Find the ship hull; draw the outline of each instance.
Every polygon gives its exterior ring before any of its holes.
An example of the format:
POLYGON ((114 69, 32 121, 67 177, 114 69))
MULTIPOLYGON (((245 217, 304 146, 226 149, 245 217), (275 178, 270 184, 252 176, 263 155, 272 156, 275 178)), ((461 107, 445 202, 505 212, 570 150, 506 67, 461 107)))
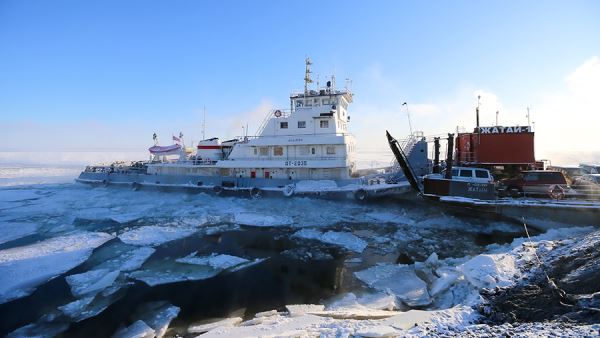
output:
POLYGON ((355 199, 361 201, 386 196, 402 195, 410 191, 410 185, 404 181, 392 184, 385 183, 382 179, 356 178, 332 180, 301 180, 231 177, 223 176, 167 175, 155 175, 139 173, 82 172, 76 180, 80 183, 96 186, 102 186, 123 187, 135 190, 154 189, 169 191, 201 192, 226 196, 246 196, 256 198, 266 196, 303 196, 340 199, 355 199))

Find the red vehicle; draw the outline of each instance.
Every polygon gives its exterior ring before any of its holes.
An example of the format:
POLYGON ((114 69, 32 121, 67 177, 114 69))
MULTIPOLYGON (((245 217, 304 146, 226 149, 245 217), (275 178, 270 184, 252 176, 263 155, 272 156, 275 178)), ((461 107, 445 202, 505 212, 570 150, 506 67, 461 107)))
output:
POLYGON ((501 181, 501 184, 505 189, 508 194, 514 197, 531 195, 529 196, 550 195, 556 198, 560 198, 570 191, 570 187, 569 187, 565 177, 562 172, 557 171, 530 170, 532 171, 523 171, 517 178, 505 179, 501 181))

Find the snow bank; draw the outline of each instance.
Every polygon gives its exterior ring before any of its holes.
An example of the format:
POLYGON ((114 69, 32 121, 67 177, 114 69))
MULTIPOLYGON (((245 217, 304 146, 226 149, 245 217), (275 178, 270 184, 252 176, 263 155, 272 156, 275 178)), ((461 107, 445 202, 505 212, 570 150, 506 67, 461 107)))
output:
POLYGON ((0 250, 0 303, 25 296, 32 292, 37 286, 71 269, 84 262, 91 254, 94 249, 114 237, 104 233, 81 232, 54 238, 26 246, 0 250))
POLYGON ((171 227, 155 226, 144 226, 126 232, 118 236, 121 241, 127 244, 142 246, 157 246, 167 242, 187 237, 196 232, 196 230, 192 228, 171 227))
POLYGON ((265 227, 284 226, 293 224, 293 220, 291 218, 283 216, 275 216, 256 213, 250 212, 239 212, 234 214, 234 222, 241 225, 261 227, 265 227))
POLYGON ((320 241, 342 247, 351 251, 359 253, 363 252, 367 246, 367 242, 363 240, 349 232, 338 232, 330 231, 323 233, 317 230, 311 229, 302 229, 291 236, 297 238, 312 239, 320 241))
POLYGON ((519 271, 516 267, 515 262, 515 256, 508 254, 483 254, 475 257, 460 266, 459 270, 464 274, 466 279, 472 284, 478 288, 486 288, 505 287, 514 284, 514 279, 519 275, 519 271))

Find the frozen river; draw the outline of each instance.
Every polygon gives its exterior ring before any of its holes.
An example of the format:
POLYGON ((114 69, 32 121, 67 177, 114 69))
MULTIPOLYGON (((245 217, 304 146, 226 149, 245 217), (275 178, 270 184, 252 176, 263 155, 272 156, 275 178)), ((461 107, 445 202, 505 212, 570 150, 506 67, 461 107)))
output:
MULTIPOLYGON (((5 168, 0 169, 0 316, 0 334, 53 336, 61 333, 65 336, 133 336, 137 332, 153 331, 155 335, 194 335, 203 331, 196 326, 216 318, 239 318, 248 320, 265 311, 282 310, 289 304, 321 304, 333 309, 349 302, 397 311, 414 309, 441 310, 459 306, 469 300, 477 282, 457 284, 458 275, 452 269, 472 257, 502 246, 523 235, 523 226, 476 217, 456 217, 415 202, 387 200, 367 204, 300 198, 277 199, 273 198, 254 199, 112 188, 93 188, 72 182, 76 172, 73 168, 5 168), (438 270, 431 281, 425 272, 434 267, 438 270)), ((466 264, 465 276, 471 276, 466 264)))

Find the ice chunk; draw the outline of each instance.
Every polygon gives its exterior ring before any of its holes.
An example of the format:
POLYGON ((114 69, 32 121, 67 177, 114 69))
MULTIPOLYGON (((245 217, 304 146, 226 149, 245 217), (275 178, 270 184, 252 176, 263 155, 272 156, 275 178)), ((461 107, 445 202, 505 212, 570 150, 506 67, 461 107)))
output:
POLYGON ((308 313, 320 312, 324 310, 325 306, 324 305, 314 304, 298 304, 296 305, 286 305, 286 308, 288 312, 290 317, 298 317, 304 315, 308 313))
POLYGON ((0 250, 0 303, 28 295, 39 285, 71 269, 84 262, 91 254, 94 249, 114 237, 104 233, 81 232, 68 235, 57 237, 26 246, 0 250))
POLYGON ((196 230, 192 228, 174 227, 152 226, 144 226, 126 232, 118 236, 121 241, 127 244, 142 246, 157 246, 167 242, 187 237, 193 234, 196 230))
POLYGON ((151 286, 187 281, 208 279, 217 275, 221 270, 213 268, 207 265, 199 265, 185 264, 168 261, 157 261, 147 263, 144 270, 134 271, 129 276, 134 279, 139 280, 151 286))
POLYGON ((384 337, 396 337, 400 334, 397 330, 390 326, 386 325, 378 325, 374 326, 371 326, 367 328, 356 330, 356 336, 363 337, 375 338, 384 337))
POLYGON ((458 272, 447 269, 437 269, 437 273, 440 277, 435 280, 432 284, 430 288, 430 295, 433 297, 448 289, 457 280, 460 275, 458 272))
POLYGON ((367 247, 367 243, 363 240, 359 238, 351 233, 347 232, 339 232, 329 231, 325 233, 312 229, 302 229, 294 234, 292 237, 309 239, 313 239, 318 240, 330 244, 343 247, 349 250, 354 252, 361 253, 367 247))
POLYGON ((37 199, 43 196, 39 194, 39 192, 34 190, 28 189, 0 189, 0 202, 13 202, 26 200, 37 199))
POLYGON ((20 238, 33 234, 36 232, 38 228, 37 224, 31 223, 22 223, 4 222, 0 222, 0 244, 4 243, 20 238))
POLYGON ((171 321, 176 318, 180 311, 180 308, 172 305, 166 302, 162 302, 152 302, 144 304, 138 310, 134 318, 138 318, 145 323, 155 331, 155 337, 159 338, 163 337, 166 332, 171 321))
POLYGON ((75 317, 79 315, 86 307, 90 305, 94 298, 93 295, 88 297, 82 298, 57 308, 67 316, 71 317, 75 317))
POLYGON ((366 214, 367 217, 375 220, 381 222, 401 224, 411 225, 415 225, 415 220, 409 218, 404 215, 388 212, 371 212, 366 214))
POLYGON ((116 338, 154 338, 156 333, 154 329, 153 329, 144 322, 139 320, 129 326, 118 331, 111 337, 116 338))
POLYGON ((234 214, 234 219, 235 223, 248 226, 265 227, 283 226, 290 225, 294 222, 290 217, 280 216, 266 215, 257 213, 247 212, 239 212, 234 214))
POLYGON ((120 257, 122 261, 118 269, 122 271, 132 271, 140 268, 145 261, 155 252, 155 249, 148 247, 141 247, 126 253, 120 257))
POLYGON ((48 321, 43 318, 36 322, 25 326, 18 329, 10 333, 5 337, 10 338, 21 338, 25 337, 46 338, 50 338, 58 336, 69 328, 69 323, 61 322, 56 322, 48 321))
POLYGON ((367 247, 367 242, 348 232, 341 232, 327 231, 323 236, 323 240, 324 242, 336 245, 341 246, 347 249, 355 252, 360 253, 367 247))
POLYGON ((201 333, 208 332, 214 329, 224 327, 233 327, 239 325, 242 321, 242 317, 232 317, 234 318, 229 318, 217 320, 202 324, 198 324, 192 325, 188 327, 188 333, 201 333))
POLYGON ((119 270, 111 271, 107 269, 98 269, 79 274, 67 276, 66 280, 69 285, 74 296, 79 297, 88 294, 92 295, 97 293, 110 286, 114 283, 120 272, 119 270))
POLYGON ((365 270, 355 272, 356 277, 374 289, 388 292, 394 294, 396 297, 409 306, 423 306, 431 303, 431 299, 427 289, 427 284, 417 276, 413 267, 406 265, 389 265, 383 265, 375 266, 365 270))
POLYGON ((201 265, 208 265, 215 269, 228 269, 235 266, 249 262, 247 259, 242 258, 234 256, 223 254, 213 254, 209 256, 199 257, 195 256, 197 253, 193 253, 185 257, 177 259, 176 261, 182 263, 201 265))
POLYGON ((462 271, 466 279, 477 288, 489 288, 510 286, 514 283, 515 275, 519 275, 519 271, 515 265, 515 256, 507 254, 480 254, 458 267, 462 271))

